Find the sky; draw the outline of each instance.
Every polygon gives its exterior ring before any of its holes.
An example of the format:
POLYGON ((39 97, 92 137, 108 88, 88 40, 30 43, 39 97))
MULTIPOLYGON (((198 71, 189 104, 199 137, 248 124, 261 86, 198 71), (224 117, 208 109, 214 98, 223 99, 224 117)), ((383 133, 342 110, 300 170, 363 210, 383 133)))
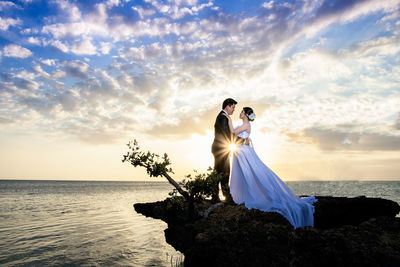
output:
POLYGON ((58 1, 21 0, 0 2, 0 179, 125 180, 148 180, 146 172, 121 161, 130 140, 137 139, 143 150, 170 155, 175 180, 179 180, 194 170, 205 172, 208 166, 213 166, 211 147, 214 121, 225 98, 232 97, 238 102, 233 118, 236 125, 240 123, 239 114, 242 107, 251 106, 256 115, 251 134, 255 149, 261 160, 284 180, 400 180, 400 0, 306 0, 302 1, 214 0, 158 0, 58 1))

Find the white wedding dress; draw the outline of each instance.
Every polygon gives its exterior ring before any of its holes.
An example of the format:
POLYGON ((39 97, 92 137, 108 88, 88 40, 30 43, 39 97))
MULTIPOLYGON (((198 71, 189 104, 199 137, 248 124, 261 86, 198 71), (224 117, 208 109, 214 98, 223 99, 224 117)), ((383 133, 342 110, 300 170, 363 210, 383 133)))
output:
MULTIPOLYGON (((301 198, 294 194, 286 184, 271 170, 259 159, 252 146, 244 145, 240 145, 233 154, 230 181, 230 192, 235 203, 240 204, 244 204, 249 209, 258 209, 267 212, 277 212, 284 216, 295 228, 314 225, 314 206, 311 204, 317 201, 314 196, 305 198, 301 198)), ((244 131, 237 135, 243 138, 249 138, 249 133, 244 131)))

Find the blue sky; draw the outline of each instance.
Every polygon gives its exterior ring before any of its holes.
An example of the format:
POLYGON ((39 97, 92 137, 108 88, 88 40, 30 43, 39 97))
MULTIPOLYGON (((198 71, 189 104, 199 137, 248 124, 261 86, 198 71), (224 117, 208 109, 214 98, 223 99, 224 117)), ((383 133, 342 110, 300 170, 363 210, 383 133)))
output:
POLYGON ((1 178, 78 178, 83 176, 98 179, 130 179, 132 170, 118 167, 122 146, 128 139, 137 138, 147 147, 170 153, 175 160, 179 174, 213 165, 208 147, 211 143, 213 119, 223 99, 231 96, 239 101, 238 108, 248 105, 254 107, 258 118, 253 124, 254 135, 261 157, 288 179, 399 179, 400 121, 399 117, 400 97, 400 0, 374 1, 241 1, 162 0, 52 1, 25 0, 21 1, 0 1, 0 143, 4 149, 1 178), (52 155, 53 148, 58 148, 64 161, 57 162, 52 155), (26 160, 36 159, 21 169, 21 150, 26 160), (93 153, 100 155, 97 162, 90 157, 93 153), (53 171, 42 169, 50 162, 53 171), (76 170, 66 175, 65 168, 76 170), (345 165, 349 172, 338 171, 345 165), (287 156, 294 157, 287 163, 287 156))

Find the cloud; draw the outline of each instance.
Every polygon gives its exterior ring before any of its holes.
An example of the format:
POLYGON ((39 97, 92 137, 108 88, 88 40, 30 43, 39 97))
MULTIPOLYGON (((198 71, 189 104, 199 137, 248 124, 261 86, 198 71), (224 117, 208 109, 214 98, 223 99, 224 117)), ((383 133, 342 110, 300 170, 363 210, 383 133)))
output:
POLYGON ((177 23, 172 22, 172 20, 182 18, 188 14, 195 15, 202 10, 213 5, 212 1, 198 5, 192 5, 197 1, 190 1, 178 2, 180 4, 166 5, 154 0, 148 2, 143 6, 134 5, 130 7, 139 13, 140 20, 133 20, 120 15, 112 15, 111 7, 115 5, 121 5, 121 2, 109 3, 104 4, 100 3, 95 5, 91 12, 84 14, 77 20, 70 19, 64 23, 55 23, 42 26, 42 33, 51 35, 58 40, 62 38, 73 38, 82 36, 111 38, 117 41, 131 39, 136 37, 149 36, 163 36, 173 34, 179 35, 185 26, 181 22, 177 23), (168 16, 147 19, 158 11, 168 16), (181 7, 181 4, 186 6, 181 7))
POLYGON ((274 1, 272 0, 273 1, 265 2, 263 3, 262 6, 263 7, 267 9, 272 9, 274 4, 274 1))
POLYGON ((26 72, 28 71, 24 70, 22 71, 15 76, 15 77, 28 80, 33 80, 35 78, 35 74, 31 72, 26 72))
POLYGON ((77 110, 81 101, 80 100, 79 95, 76 91, 72 90, 71 92, 71 90, 64 92, 56 97, 56 101, 62 105, 63 109, 64 110, 68 112, 72 112, 77 110))
POLYGON ((90 72, 89 66, 88 64, 82 61, 78 60, 75 60, 71 61, 65 61, 60 64, 67 75, 73 77, 82 79, 86 79, 89 75, 89 70, 90 72))
POLYGON ((363 42, 358 43, 352 46, 348 51, 344 50, 338 51, 337 55, 342 56, 388 56, 394 55, 400 52, 400 36, 392 36, 388 37, 381 37, 363 42))
POLYGON ((7 1, 1 1, 0 4, 0 11, 2 11, 9 8, 17 8, 19 7, 15 4, 11 2, 7 1))
POLYGON ((31 36, 31 37, 28 38, 28 42, 35 45, 41 45, 41 43, 40 39, 31 36))
POLYGON ((36 90, 39 88, 40 84, 34 81, 23 79, 19 79, 14 82, 15 86, 19 89, 32 90, 36 90))
POLYGON ((134 6, 133 5, 132 9, 138 12, 139 16, 143 19, 143 18, 153 16, 155 13, 156 15, 156 10, 152 8, 146 8, 134 6))
POLYGON ((41 62, 42 63, 49 66, 52 66, 56 64, 56 60, 54 59, 42 59, 41 62))
POLYGON ((112 44, 108 42, 100 42, 101 47, 100 50, 103 55, 105 55, 109 54, 112 47, 112 44))
POLYGON ((168 2, 174 5, 179 6, 184 5, 188 6, 192 6, 197 4, 198 0, 168 0, 168 2))
POLYGON ((312 143, 314 143, 323 150, 340 150, 363 151, 395 151, 400 150, 400 136, 392 135, 386 135, 378 133, 342 131, 337 129, 321 128, 308 128, 304 130, 304 137, 310 139, 312 143))
POLYGON ((112 32, 109 28, 107 21, 108 18, 106 5, 102 4, 97 4, 91 13, 89 13, 81 17, 81 14, 79 14, 79 18, 71 19, 65 23, 57 23, 45 25, 42 28, 41 32, 45 34, 50 34, 57 39, 69 37, 94 36, 104 36, 106 37, 112 35, 112 32))
POLYGON ((8 118, 2 117, 0 117, 0 125, 9 124, 10 124, 14 122, 14 120, 8 118))
POLYGON ((85 23, 81 22, 75 22, 71 23, 59 23, 48 25, 43 26, 42 31, 42 33, 48 34, 52 34, 54 38, 58 39, 60 38, 74 36, 80 36, 88 33, 90 29, 89 29, 85 23))
POLYGON ((398 6, 398 1, 385 1, 373 0, 365 1, 361 0, 357 1, 338 1, 334 2, 326 0, 321 3, 316 2, 318 6, 314 16, 312 18, 306 25, 303 30, 301 34, 305 33, 308 37, 312 36, 322 29, 326 28, 334 23, 348 23, 353 21, 362 16, 379 12, 380 11, 384 11, 389 12, 394 11, 393 8, 398 6))
MULTIPOLYGON (((223 99, 222 98, 221 103, 217 103, 215 106, 204 103, 204 105, 199 112, 192 111, 190 105, 184 106, 176 111, 173 116, 175 120, 171 123, 167 123, 160 121, 155 125, 146 131, 147 134, 163 138, 187 139, 194 134, 205 135, 207 131, 214 131, 214 124, 217 114, 220 112, 223 99)), ((236 111, 232 117, 235 122, 243 107, 248 106, 252 107, 256 114, 263 114, 270 106, 269 101, 264 101, 267 99, 263 99, 260 101, 256 101, 241 99, 235 97, 233 98, 239 102, 236 106, 236 111)))
POLYGON ((120 0, 108 0, 106 3, 107 7, 112 7, 121 5, 120 4, 120 0))
POLYGON ((129 134, 134 130, 135 126, 137 127, 137 123, 135 119, 130 118, 122 116, 115 118, 109 118, 96 115, 90 118, 86 120, 71 122, 67 129, 65 129, 66 132, 74 136, 87 143, 94 145, 116 143, 124 142, 129 134))
POLYGON ((55 4, 58 4, 59 8, 67 15, 70 21, 78 21, 81 19, 82 15, 82 14, 78 7, 72 3, 65 0, 61 0, 57 1, 54 1, 55 4))
POLYGON ((7 57, 26 58, 31 56, 32 54, 33 53, 29 50, 25 48, 18 45, 12 44, 8 45, 3 48, 3 55, 7 57))
POLYGON ((97 50, 96 46, 93 45, 91 41, 91 39, 83 39, 85 40, 77 41, 73 44, 70 51, 78 55, 92 55, 96 54, 97 50))
MULTIPOLYGON (((330 35, 330 26, 355 21, 370 14, 393 15, 397 1, 299 1, 289 4, 276 1, 266 1, 254 12, 227 13, 229 9, 214 11, 218 4, 212 1, 178 0, 163 1, 149 0, 138 2, 113 0, 92 5, 87 3, 60 1, 51 2, 57 9, 54 14, 43 19, 45 24, 23 30, 24 40, 31 44, 55 48, 49 49, 46 58, 34 60, 30 69, 8 70, 11 74, 3 80, 2 87, 12 90, 23 89, 32 95, 21 101, 36 110, 47 108, 49 123, 59 130, 67 129, 69 133, 89 142, 100 143, 102 138, 115 141, 118 127, 112 125, 111 121, 121 122, 121 128, 137 123, 139 131, 156 136, 190 137, 193 133, 204 134, 206 129, 210 129, 220 106, 219 100, 231 96, 255 108, 259 125, 265 125, 262 131, 276 131, 287 135, 304 133, 307 128, 309 135, 296 139, 303 142, 312 140, 321 147, 330 147, 323 137, 332 131, 332 147, 342 149, 335 141, 348 148, 360 150, 353 127, 347 136, 333 139, 343 131, 334 125, 350 123, 362 125, 358 129, 364 136, 363 147, 384 147, 391 139, 378 136, 390 136, 385 127, 389 115, 398 110, 397 59, 400 45, 398 37, 382 28, 381 22, 375 23, 374 27, 379 27, 379 35, 376 30, 337 49, 330 35), (321 31, 321 38, 317 41, 310 37, 321 31), (98 136, 91 141, 90 135, 98 136), (90 61, 85 58, 91 54, 90 61), (327 131, 322 133, 314 129, 327 131)), ((384 23, 396 24, 388 16, 384 23)), ((8 98, 15 104, 19 99, 8 98)), ((36 54, 38 46, 31 49, 36 54)), ((390 125, 393 131, 393 119, 390 125)))
POLYGON ((4 18, 0 17, 0 30, 2 31, 6 31, 10 28, 9 27, 20 25, 22 24, 22 21, 20 19, 4 18))
POLYGON ((52 47, 64 53, 68 53, 70 50, 67 44, 64 43, 59 40, 52 40, 48 41, 45 41, 44 44, 52 47))

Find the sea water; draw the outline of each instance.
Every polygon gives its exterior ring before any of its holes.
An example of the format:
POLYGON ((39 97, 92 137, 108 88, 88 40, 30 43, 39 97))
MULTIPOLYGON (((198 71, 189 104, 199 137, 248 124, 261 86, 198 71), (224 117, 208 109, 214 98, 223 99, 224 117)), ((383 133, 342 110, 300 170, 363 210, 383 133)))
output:
MULTIPOLYGON (((166 182, 114 182, 82 181, 24 181, 0 180, 0 266, 7 266, 112 266, 178 266, 183 260, 183 255, 165 242, 164 231, 167 226, 163 221, 149 218, 135 212, 133 208, 134 203, 164 200, 173 187, 166 182)), ((357 196, 380 197, 393 200, 400 203, 400 181, 373 181, 369 182, 351 181, 310 181, 306 182, 286 182, 297 195, 306 195, 357 196)))

